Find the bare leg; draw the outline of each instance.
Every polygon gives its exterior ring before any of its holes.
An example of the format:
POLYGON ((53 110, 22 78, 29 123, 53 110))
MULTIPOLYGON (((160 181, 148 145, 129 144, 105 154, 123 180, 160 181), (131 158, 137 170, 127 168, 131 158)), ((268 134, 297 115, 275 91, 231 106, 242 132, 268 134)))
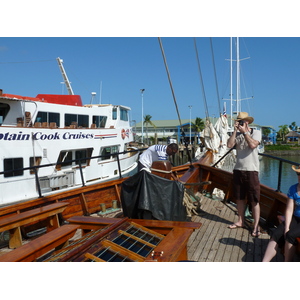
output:
POLYGON ((252 210, 254 221, 254 225, 253 232, 257 233, 260 229, 259 227, 260 213, 260 204, 253 201, 252 202, 252 210))
POLYGON ((244 200, 237 200, 237 206, 238 216, 238 220, 236 224, 241 225, 239 226, 244 226, 245 210, 246 205, 246 201, 244 200))
POLYGON ((266 249, 262 262, 270 262, 275 255, 277 254, 278 248, 278 244, 271 238, 266 249))
POLYGON ((284 252, 285 256, 285 262, 289 262, 293 261, 294 256, 296 248, 294 245, 286 241, 285 244, 284 252))

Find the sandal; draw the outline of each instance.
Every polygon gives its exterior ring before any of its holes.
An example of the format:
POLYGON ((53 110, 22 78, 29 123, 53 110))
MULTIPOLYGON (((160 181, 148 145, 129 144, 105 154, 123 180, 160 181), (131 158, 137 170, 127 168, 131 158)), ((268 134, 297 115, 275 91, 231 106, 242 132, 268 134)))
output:
POLYGON ((258 231, 253 231, 251 234, 252 237, 259 237, 261 234, 260 230, 256 230, 258 231))

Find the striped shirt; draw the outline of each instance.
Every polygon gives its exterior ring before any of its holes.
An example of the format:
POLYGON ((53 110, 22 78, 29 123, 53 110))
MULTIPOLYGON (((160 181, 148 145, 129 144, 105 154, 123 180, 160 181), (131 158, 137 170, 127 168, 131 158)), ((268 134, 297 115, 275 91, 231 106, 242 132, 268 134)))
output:
POLYGON ((151 146, 146 150, 141 155, 139 160, 141 164, 149 169, 151 168, 152 164, 154 161, 163 160, 167 160, 168 156, 166 152, 167 145, 154 145, 152 146, 151 146))

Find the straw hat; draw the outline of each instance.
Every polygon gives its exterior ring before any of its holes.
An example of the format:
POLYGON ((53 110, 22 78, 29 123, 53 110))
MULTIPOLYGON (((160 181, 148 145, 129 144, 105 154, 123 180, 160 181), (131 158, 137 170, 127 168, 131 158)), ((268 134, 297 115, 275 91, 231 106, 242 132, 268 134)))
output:
POLYGON ((250 125, 254 120, 254 118, 249 116, 247 112, 240 112, 237 117, 236 121, 244 120, 249 122, 250 125))
POLYGON ((299 174, 300 172, 300 166, 298 166, 292 165, 292 169, 297 173, 299 174))

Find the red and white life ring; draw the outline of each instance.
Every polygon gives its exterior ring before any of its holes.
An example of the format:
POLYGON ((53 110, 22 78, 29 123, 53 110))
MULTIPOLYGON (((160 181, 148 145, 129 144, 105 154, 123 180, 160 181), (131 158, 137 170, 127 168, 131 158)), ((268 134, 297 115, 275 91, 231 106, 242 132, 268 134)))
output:
POLYGON ((122 139, 125 139, 126 135, 126 133, 125 129, 122 129, 121 132, 122 139))

